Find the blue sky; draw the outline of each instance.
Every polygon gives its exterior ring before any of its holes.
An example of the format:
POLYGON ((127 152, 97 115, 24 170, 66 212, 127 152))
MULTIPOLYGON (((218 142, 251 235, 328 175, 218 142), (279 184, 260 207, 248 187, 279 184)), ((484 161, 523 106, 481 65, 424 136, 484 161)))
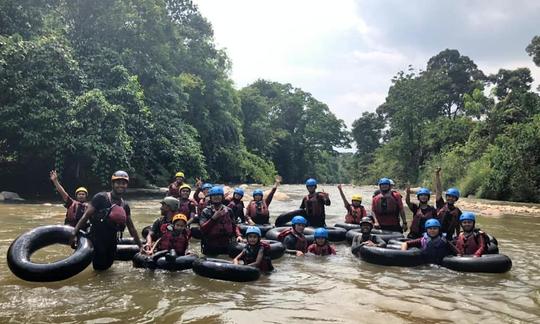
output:
POLYGON ((540 35, 540 1, 472 1, 458 0, 440 1, 418 0, 410 1, 350 0, 321 1, 317 0, 194 0, 202 13, 212 23, 217 46, 226 50, 233 64, 231 75, 238 89, 260 78, 291 84, 311 93, 314 97, 326 103, 335 114, 349 125, 365 111, 373 111, 384 101, 392 78, 398 71, 407 69, 409 64, 422 70, 430 57, 447 48, 458 49, 462 55, 467 55, 486 73, 495 73, 500 68, 530 67, 535 80, 540 80, 540 68, 535 66, 524 50, 534 35, 540 35))

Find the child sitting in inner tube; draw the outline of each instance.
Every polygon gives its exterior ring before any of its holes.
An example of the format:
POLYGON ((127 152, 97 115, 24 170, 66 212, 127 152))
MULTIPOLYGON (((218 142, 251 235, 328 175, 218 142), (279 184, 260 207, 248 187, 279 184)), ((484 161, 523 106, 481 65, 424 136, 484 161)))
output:
POLYGON ((157 251, 170 251, 172 255, 181 256, 185 256, 188 248, 191 235, 187 225, 188 220, 186 215, 182 214, 175 214, 172 219, 172 224, 163 224, 161 227, 162 236, 158 244, 157 251))
POLYGON ((453 253, 455 249, 452 244, 450 244, 442 234, 440 230, 441 226, 440 222, 436 219, 430 219, 425 222, 426 233, 420 238, 405 242, 401 245, 401 250, 406 250, 412 247, 416 247, 422 249, 422 254, 426 263, 441 264, 444 257, 453 253))
POLYGON ((366 210, 362 204, 362 196, 358 194, 352 195, 351 202, 350 204, 346 198, 342 188, 342 184, 340 184, 337 186, 345 206, 347 213, 345 217, 345 223, 352 224, 360 224, 361 219, 367 216, 366 210))
POLYGON ((314 233, 315 242, 308 247, 308 253, 312 253, 312 254, 324 256, 329 255, 336 255, 336 249, 328 243, 328 233, 327 229, 323 228, 317 228, 314 233))
POLYGON ((307 240, 303 233, 307 225, 307 221, 304 217, 300 216, 293 217, 291 222, 292 224, 291 228, 286 230, 282 232, 278 235, 278 240, 282 242, 285 246, 286 250, 285 252, 299 256, 303 256, 307 251, 307 240))
POLYGON ((460 217, 460 224, 463 230, 454 241, 458 256, 468 255, 472 255, 474 257, 479 257, 483 255, 487 250, 487 244, 489 240, 486 234, 479 229, 475 229, 475 217, 474 213, 470 212, 464 212, 460 217))
POLYGON ((261 241, 261 232, 258 227, 250 226, 246 231, 246 235, 247 243, 245 247, 240 254, 235 257, 233 261, 234 264, 238 264, 241 259, 245 265, 253 266, 259 268, 261 272, 269 272, 274 270, 271 262, 270 251, 270 244, 261 241))
POLYGON ((386 243, 381 237, 371 234, 373 227, 373 220, 369 217, 363 217, 360 223, 361 227, 361 235, 357 235, 353 238, 352 247, 351 247, 353 254, 363 245, 379 247, 386 247, 386 243))

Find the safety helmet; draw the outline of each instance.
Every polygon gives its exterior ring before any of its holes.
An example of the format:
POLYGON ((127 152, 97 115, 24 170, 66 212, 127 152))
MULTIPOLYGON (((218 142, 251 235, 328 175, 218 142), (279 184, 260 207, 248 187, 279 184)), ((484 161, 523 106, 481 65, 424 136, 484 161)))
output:
POLYGON ((425 188, 420 188, 417 192, 417 197, 421 195, 425 195, 429 196, 431 195, 431 191, 429 189, 425 188))
POLYGON ((209 196, 224 195, 224 191, 222 187, 215 186, 211 188, 209 192, 209 196))
POLYGON ((258 227, 254 226, 249 226, 246 231, 246 237, 249 234, 255 234, 259 236, 260 238, 262 235, 261 231, 258 227))
POLYGON ((190 185, 186 184, 182 184, 184 185, 181 185, 179 189, 180 191, 184 189, 187 189, 191 191, 191 189, 190 185))
POLYGON ((244 196, 244 192, 242 188, 235 188, 234 190, 234 194, 237 194, 243 197, 244 196))
POLYGON ((389 179, 390 184, 389 182, 389 184, 392 186, 396 185, 395 184, 395 182, 391 179, 389 179))
POLYGON ((460 216, 459 221, 461 222, 465 220, 469 220, 475 222, 475 214, 471 212, 463 212, 460 216))
POLYGON ((440 228, 441 226, 440 222, 436 219, 433 219, 433 218, 426 221, 424 227, 427 229, 432 227, 436 227, 440 228))
POLYGON ((252 196, 254 197, 258 195, 263 196, 264 194, 264 193, 261 189, 257 189, 253 191, 252 196))
POLYGON ((324 228, 317 228, 314 233, 314 238, 328 238, 328 230, 324 228))
POLYGON ((175 175, 175 177, 180 177, 185 178, 185 176, 183 172, 177 172, 175 175))
POLYGON ((316 179, 312 178, 308 178, 310 179, 307 179, 305 185, 308 186, 316 186, 317 184, 317 183, 316 179))
POLYGON ((457 198, 457 200, 460 196, 460 191, 456 188, 451 188, 447 190, 446 195, 449 196, 453 196, 457 198))
POLYGON ((188 219, 187 221, 187 216, 183 214, 179 213, 180 214, 175 214, 172 219, 172 223, 174 224, 177 220, 182 220, 187 223, 188 219))
POLYGON ((353 201, 357 201, 362 202, 362 196, 360 194, 356 194, 352 196, 351 200, 353 201))
POLYGON ((80 187, 75 190, 75 194, 80 193, 78 192, 82 192, 86 193, 87 196, 88 194, 88 190, 84 187, 80 187))
POLYGON ((307 220, 302 216, 294 216, 291 221, 292 225, 300 224, 307 225, 307 220))
POLYGON ((361 225, 366 223, 372 226, 373 226, 373 221, 371 217, 366 217, 368 216, 361 218, 360 225, 361 225))
POLYGON ((121 170, 117 170, 119 171, 114 172, 111 178, 111 181, 120 180, 122 179, 128 181, 129 183, 129 176, 127 172, 121 170))
POLYGON ((173 211, 176 211, 179 207, 179 200, 171 196, 167 196, 160 202, 170 207, 173 211))
POLYGON ((208 183, 204 183, 201 188, 203 190, 207 189, 211 189, 213 186, 212 184, 208 183))
POLYGON ((390 179, 386 178, 381 178, 380 180, 379 178, 378 185, 389 185, 391 184, 390 179))

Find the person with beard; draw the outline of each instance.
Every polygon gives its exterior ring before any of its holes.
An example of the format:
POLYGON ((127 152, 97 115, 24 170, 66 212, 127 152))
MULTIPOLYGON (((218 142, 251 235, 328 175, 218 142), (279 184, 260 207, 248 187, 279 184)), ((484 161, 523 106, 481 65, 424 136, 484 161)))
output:
POLYGON ((408 228, 402 200, 401 199, 401 195, 395 191, 391 190, 391 183, 389 178, 381 178, 378 182, 380 192, 372 199, 372 209, 375 219, 374 227, 384 230, 399 232, 407 231, 408 228), (402 225, 400 225, 399 217, 402 221, 402 225))
POLYGON ((411 239, 415 239, 421 237, 425 230, 425 222, 429 219, 433 218, 437 218, 437 213, 436 209, 432 206, 428 204, 430 197, 431 193, 429 189, 425 188, 420 188, 417 193, 418 204, 411 202, 410 195, 411 191, 409 186, 407 186, 406 191, 406 195, 405 200, 407 205, 411 211, 413 215, 410 231, 407 237, 411 239))
POLYGON ((325 218, 325 206, 330 206, 331 202, 329 198, 329 194, 324 192, 316 192, 317 186, 317 182, 314 178, 309 178, 306 182, 306 187, 308 191, 308 195, 304 197, 301 203, 300 209, 305 210, 306 218, 310 225, 314 227, 326 227, 325 218))
POLYGON ((129 182, 129 177, 126 171, 115 171, 111 178, 112 188, 111 192, 100 192, 93 197, 84 214, 75 227, 70 242, 73 247, 76 247, 76 238, 80 229, 90 220, 91 226, 89 237, 93 244, 94 251, 92 263, 95 270, 105 270, 111 267, 115 259, 118 239, 126 226, 138 246, 142 247, 138 234, 131 217, 129 205, 122 199, 125 193, 129 182))
POLYGON ((210 255, 227 254, 231 243, 236 237, 236 241, 241 242, 242 238, 239 228, 236 226, 235 217, 231 209, 223 204, 224 194, 223 188, 219 187, 213 187, 209 192, 210 201, 208 206, 204 209, 199 217, 199 223, 202 235, 201 242, 201 246, 203 254, 210 255))
POLYGON ((439 167, 435 171, 436 191, 436 197, 437 217, 442 224, 441 226, 441 230, 448 240, 452 240, 454 234, 459 236, 459 218, 461 214, 461 210, 454 205, 460 199, 460 191, 456 188, 451 188, 446 191, 446 203, 442 196, 442 188, 440 174, 441 168, 439 167))
POLYGON ((489 240, 486 233, 475 227, 476 218, 473 212, 463 212, 460 217, 460 224, 463 230, 457 237, 454 242, 458 256, 471 255, 474 257, 480 257, 487 252, 487 243, 489 240))
POLYGON ((355 254, 359 249, 363 245, 379 247, 386 247, 386 243, 381 237, 371 234, 373 227, 373 220, 369 217, 363 217, 360 223, 361 229, 361 235, 356 235, 353 240, 351 247, 352 253, 355 254))
POLYGON ((149 253, 153 246, 153 242, 161 238, 163 232, 162 229, 163 225, 168 225, 172 223, 172 218, 177 212, 179 205, 179 200, 173 197, 165 197, 161 202, 160 212, 161 216, 155 220, 150 229, 146 237, 146 243, 143 248, 145 252, 149 253))

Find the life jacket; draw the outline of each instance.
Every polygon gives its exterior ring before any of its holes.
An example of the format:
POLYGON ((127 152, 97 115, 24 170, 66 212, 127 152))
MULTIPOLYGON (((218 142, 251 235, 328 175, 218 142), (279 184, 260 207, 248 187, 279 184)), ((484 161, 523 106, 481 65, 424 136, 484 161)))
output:
POLYGON ((182 184, 178 184, 175 182, 174 182, 170 184, 168 188, 168 196, 171 196, 175 198, 180 198, 180 191, 179 189, 182 184))
POLYGON ((82 203, 78 201, 72 200, 72 201, 69 207, 67 208, 65 220, 64 224, 66 225, 70 225, 74 227, 76 226, 78 222, 82 217, 88 205, 86 202, 82 203))
POLYGON ((351 204, 349 205, 350 209, 345 217, 345 222, 351 224, 360 224, 361 219, 366 216, 367 216, 367 213, 363 205, 356 207, 351 204))
POLYGON ((324 256, 334 254, 336 253, 335 249, 326 242, 323 246, 319 246, 319 245, 315 243, 311 244, 308 248, 308 252, 317 255, 324 256))
POLYGON ((373 198, 373 210, 380 225, 385 226, 400 226, 399 217, 400 211, 400 207, 401 195, 394 191, 390 191, 390 198, 380 193, 373 198))
POLYGON ((421 209, 419 205, 413 217, 410 230, 409 237, 413 237, 416 238, 421 236, 425 231, 425 222, 429 219, 433 218, 437 218, 437 213, 436 209, 432 206, 428 205, 426 209, 421 209))
POLYGON ((162 235, 158 246, 158 250, 169 250, 174 249, 178 255, 185 255, 185 251, 187 250, 189 244, 190 234, 189 230, 185 230, 178 235, 174 235, 174 231, 171 229, 172 224, 163 224, 161 227, 161 231, 162 235))
POLYGON ((448 239, 451 239, 459 225, 459 217, 461 213, 460 209, 452 205, 452 207, 446 202, 445 205, 437 211, 437 217, 441 223, 441 232, 446 234, 448 239))
POLYGON ((242 257, 244 264, 250 264, 256 262, 257 257, 260 249, 263 248, 263 259, 259 265, 259 269, 264 272, 272 271, 273 267, 271 263, 270 250, 270 246, 267 242, 259 241, 259 243, 254 246, 247 244, 243 251, 244 253, 242 257))
POLYGON ((464 232, 460 233, 455 242, 456 248, 459 254, 466 255, 476 255, 480 256, 486 252, 489 241, 489 239, 486 234, 482 231, 478 229, 474 229, 472 234, 466 236, 464 232))
POLYGON ((191 219, 191 215, 192 213, 196 213, 196 207, 197 205, 195 201, 191 199, 186 199, 188 200, 180 200, 178 211, 178 212, 187 216, 188 220, 191 219))
POLYGON ((227 206, 231 209, 234 215, 236 224, 237 223, 241 223, 245 222, 244 207, 244 203, 240 200, 232 199, 228 204, 227 206))
POLYGON ((201 215, 204 210, 208 205, 207 202, 208 204, 206 197, 199 199, 198 203, 197 201, 197 206, 199 215, 201 215))
POLYGON ((252 200, 249 204, 247 208, 247 214, 255 223, 260 225, 269 223, 269 219, 270 215, 269 212, 268 207, 265 201, 263 200, 258 201, 252 200))
POLYGON ((305 252, 303 253, 307 252, 307 241, 304 235, 302 234, 297 233, 293 228, 288 228, 290 229, 285 230, 280 233, 279 234, 277 238, 279 241, 283 242, 286 237, 290 235, 294 236, 296 242, 295 246, 295 250, 305 252))
POLYGON ((448 249, 448 243, 444 237, 440 235, 434 238, 429 237, 429 235, 425 232, 421 239, 422 254, 424 258, 425 262, 430 263, 440 264, 443 258, 449 254, 448 249))
POLYGON ((122 197, 120 200, 120 204, 112 203, 111 192, 106 192, 106 198, 111 206, 103 209, 98 212, 95 217, 93 224, 99 223, 104 224, 114 229, 118 232, 122 232, 125 228, 127 220, 128 215, 127 214, 126 205, 122 197))
MULTIPOLYGON (((211 241, 215 239, 223 238, 227 238, 227 241, 231 237, 235 235, 235 226, 234 216, 231 209, 225 206, 218 212, 227 214, 221 217, 216 221, 211 221, 215 223, 211 226, 207 232, 202 227, 201 229, 203 232, 203 237, 207 238, 211 241)), ((207 207, 207 209, 211 207, 207 207)))
POLYGON ((319 227, 320 226, 325 226, 325 209, 324 204, 319 198, 320 192, 315 193, 310 195, 305 195, 304 200, 306 209, 306 215, 310 225, 311 226, 319 227))

